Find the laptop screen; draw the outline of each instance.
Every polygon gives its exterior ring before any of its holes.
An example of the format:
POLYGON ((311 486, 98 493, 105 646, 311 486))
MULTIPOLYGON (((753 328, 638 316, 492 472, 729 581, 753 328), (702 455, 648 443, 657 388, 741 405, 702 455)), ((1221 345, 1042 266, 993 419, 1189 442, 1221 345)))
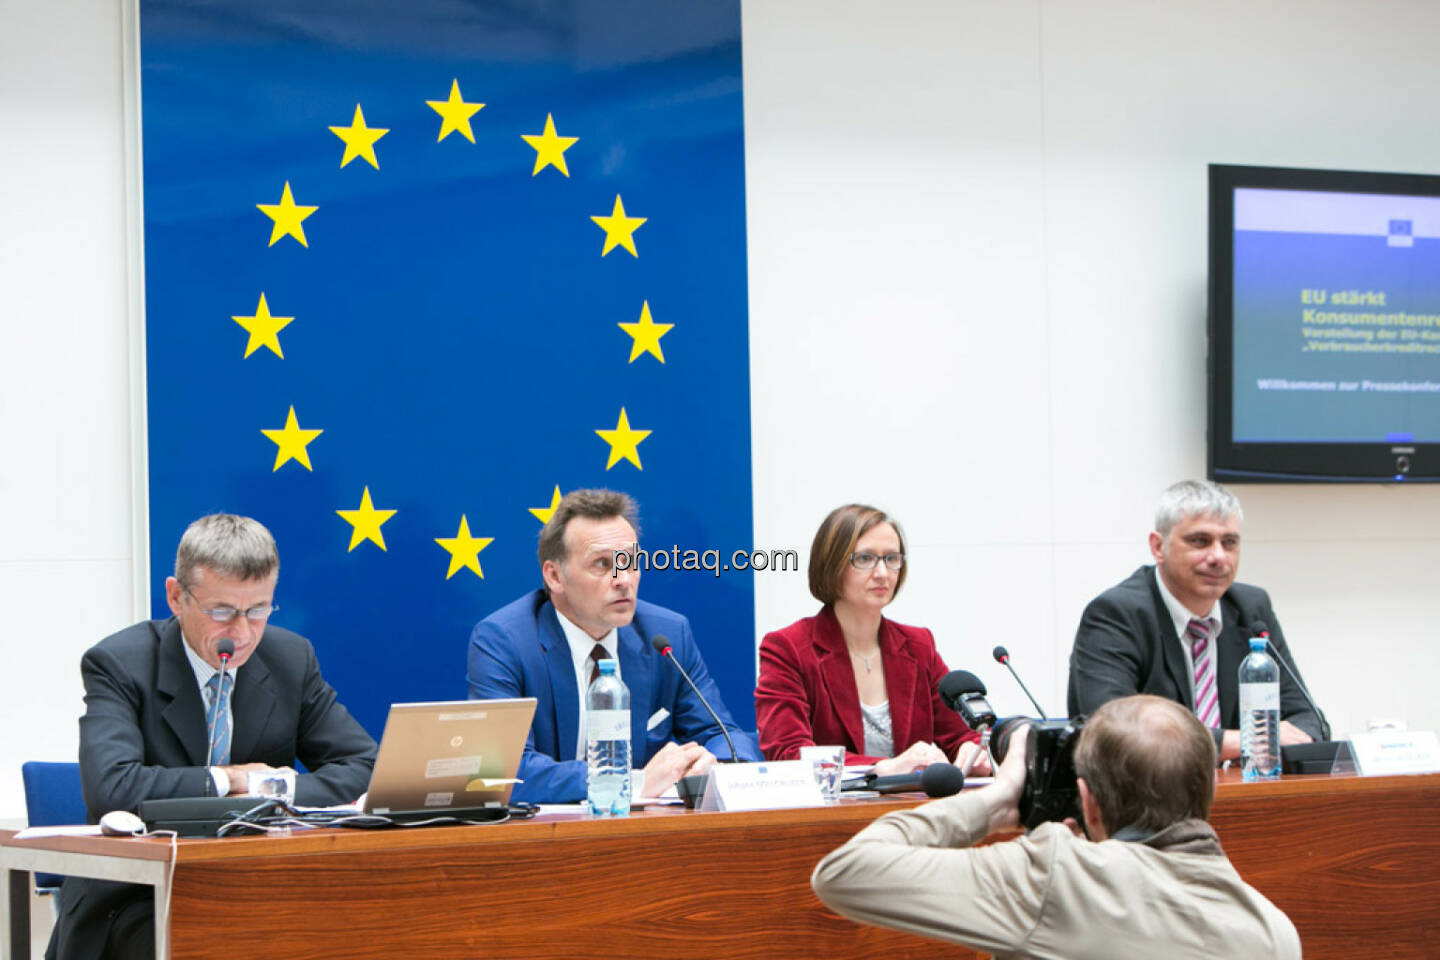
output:
POLYGON ((534 697, 499 700, 473 700, 396 704, 390 708, 364 808, 366 813, 385 815, 397 812, 461 809, 508 803, 536 705, 534 697))

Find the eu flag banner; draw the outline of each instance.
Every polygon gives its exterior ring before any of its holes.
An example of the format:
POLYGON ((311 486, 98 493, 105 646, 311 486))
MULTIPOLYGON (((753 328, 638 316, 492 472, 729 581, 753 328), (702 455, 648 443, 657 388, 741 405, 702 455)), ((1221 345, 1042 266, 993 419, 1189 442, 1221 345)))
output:
MULTIPOLYGON (((629 492, 641 504, 642 548, 730 552, 752 546, 740 21, 738 1, 575 3, 430 0, 399 3, 140 0, 151 585, 154 616, 167 616, 162 585, 184 526, 207 512, 254 515, 275 533, 282 561, 274 622, 310 637, 342 699, 376 736, 390 702, 464 698, 467 634, 482 616, 541 584, 535 550, 540 527, 560 492, 599 485, 629 492)), ((754 634, 750 572, 653 569, 641 579, 640 596, 687 614, 736 721, 753 727, 754 634)))

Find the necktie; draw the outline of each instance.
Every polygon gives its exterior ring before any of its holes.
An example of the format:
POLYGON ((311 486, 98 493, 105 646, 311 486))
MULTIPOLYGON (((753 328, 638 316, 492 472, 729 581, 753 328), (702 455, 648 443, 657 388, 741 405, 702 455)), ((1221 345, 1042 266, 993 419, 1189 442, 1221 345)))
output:
POLYGON ((207 695, 210 703, 207 712, 207 744, 213 742, 213 747, 208 758, 208 766, 225 766, 230 763, 231 743, 231 727, 227 714, 233 679, 233 675, 229 673, 224 674, 224 687, 220 687, 221 675, 217 673, 207 682, 207 695))
POLYGON ((590 676, 590 683, 593 684, 600 674, 599 662, 603 659, 609 659, 610 655, 604 646, 600 643, 596 643, 591 652, 590 656, 592 663, 592 670, 590 676))
POLYGON ((1194 710, 1196 715, 1206 727, 1214 729, 1219 727, 1218 690, 1215 681, 1214 659, 1211 655, 1211 625, 1208 619, 1191 618, 1186 631, 1190 639, 1194 672, 1194 710))

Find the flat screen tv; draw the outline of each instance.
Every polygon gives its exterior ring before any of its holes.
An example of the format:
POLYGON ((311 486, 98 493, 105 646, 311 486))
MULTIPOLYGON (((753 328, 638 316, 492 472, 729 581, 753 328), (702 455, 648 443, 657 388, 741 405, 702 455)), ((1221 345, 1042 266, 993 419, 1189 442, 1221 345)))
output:
POLYGON ((1228 482, 1434 482, 1440 479, 1440 176, 1221 165, 1209 166, 1208 469, 1210 478, 1228 482))

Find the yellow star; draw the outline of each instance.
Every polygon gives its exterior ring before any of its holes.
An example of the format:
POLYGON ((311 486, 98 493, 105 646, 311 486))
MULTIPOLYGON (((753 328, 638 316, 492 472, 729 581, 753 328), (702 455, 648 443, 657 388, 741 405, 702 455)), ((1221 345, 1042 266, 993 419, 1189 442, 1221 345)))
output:
POLYGON ((648 301, 642 303, 642 311, 638 322, 616 324, 632 337, 632 346, 628 362, 632 362, 643 353, 652 353, 662 364, 665 362, 659 339, 673 328, 674 324, 657 324, 653 322, 648 301))
POLYGON ((347 552, 354 550, 357 545, 366 540, 372 541, 385 552, 386 548, 381 528, 397 511, 393 509, 378 510, 374 508, 367 485, 363 492, 360 506, 354 510, 337 510, 336 513, 352 525, 352 534, 347 552))
POLYGON ((482 103, 466 103, 461 97, 458 85, 458 79, 454 78, 448 100, 425 102, 443 118, 437 142, 442 141, 449 133, 458 131, 473 144, 475 139, 469 119, 486 105, 482 103))
POLYGON ((647 218, 627 217, 620 194, 617 194, 612 213, 609 217, 594 216, 590 218, 606 232, 606 238, 602 253, 602 258, 618 245, 622 246, 634 256, 638 255, 633 239, 633 232, 646 222, 647 218))
POLYGON ((269 348, 277 357, 284 358, 278 338, 278 332, 292 322, 294 318, 272 316, 269 311, 265 295, 261 292, 255 316, 232 316, 232 319, 250 334, 244 355, 246 359, 262 346, 269 348))
POLYGON ((301 429, 298 425, 293 405, 290 406, 284 429, 262 429, 261 433, 278 445, 276 460, 272 472, 277 471, 283 464, 292 459, 296 460, 308 470, 313 470, 308 456, 307 445, 322 433, 322 429, 301 429))
POLYGON ((545 508, 529 508, 529 511, 543 524, 547 524, 550 520, 555 510, 557 509, 562 497, 559 487, 556 484, 549 507, 545 508))
POLYGON ((257 208, 273 220, 272 232, 268 246, 272 246, 285 235, 293 236, 302 246, 309 247, 301 223, 317 210, 319 206, 301 206, 294 203, 289 182, 286 180, 280 204, 257 204, 257 208))
POLYGON ((451 554, 449 566, 446 576, 447 581, 462 568, 470 569, 483 580, 484 576, 478 560, 478 553, 484 549, 492 542, 494 538, 475 538, 471 536, 466 516, 462 514, 458 532, 454 538, 435 538, 435 541, 451 554))
POLYGON ((564 175, 569 176, 564 154, 565 150, 578 141, 577 137, 557 137, 552 115, 548 114, 542 135, 522 135, 522 139, 538 152, 532 174, 536 175, 548 165, 552 165, 564 175))
POLYGON ((351 125, 347 127, 337 126, 329 126, 330 131, 345 143, 345 149, 340 165, 341 169, 357 157, 365 159, 371 166, 378 170, 378 160, 373 146, 378 140, 389 132, 388 128, 367 128, 361 108, 357 103, 351 125))
POLYGON ((607 471, 622 459, 630 460, 638 469, 643 469, 638 454, 637 445, 651 434, 651 430, 632 430, 625 410, 622 406, 616 427, 612 430, 595 430, 597 434, 610 445, 610 452, 606 467, 607 471))

